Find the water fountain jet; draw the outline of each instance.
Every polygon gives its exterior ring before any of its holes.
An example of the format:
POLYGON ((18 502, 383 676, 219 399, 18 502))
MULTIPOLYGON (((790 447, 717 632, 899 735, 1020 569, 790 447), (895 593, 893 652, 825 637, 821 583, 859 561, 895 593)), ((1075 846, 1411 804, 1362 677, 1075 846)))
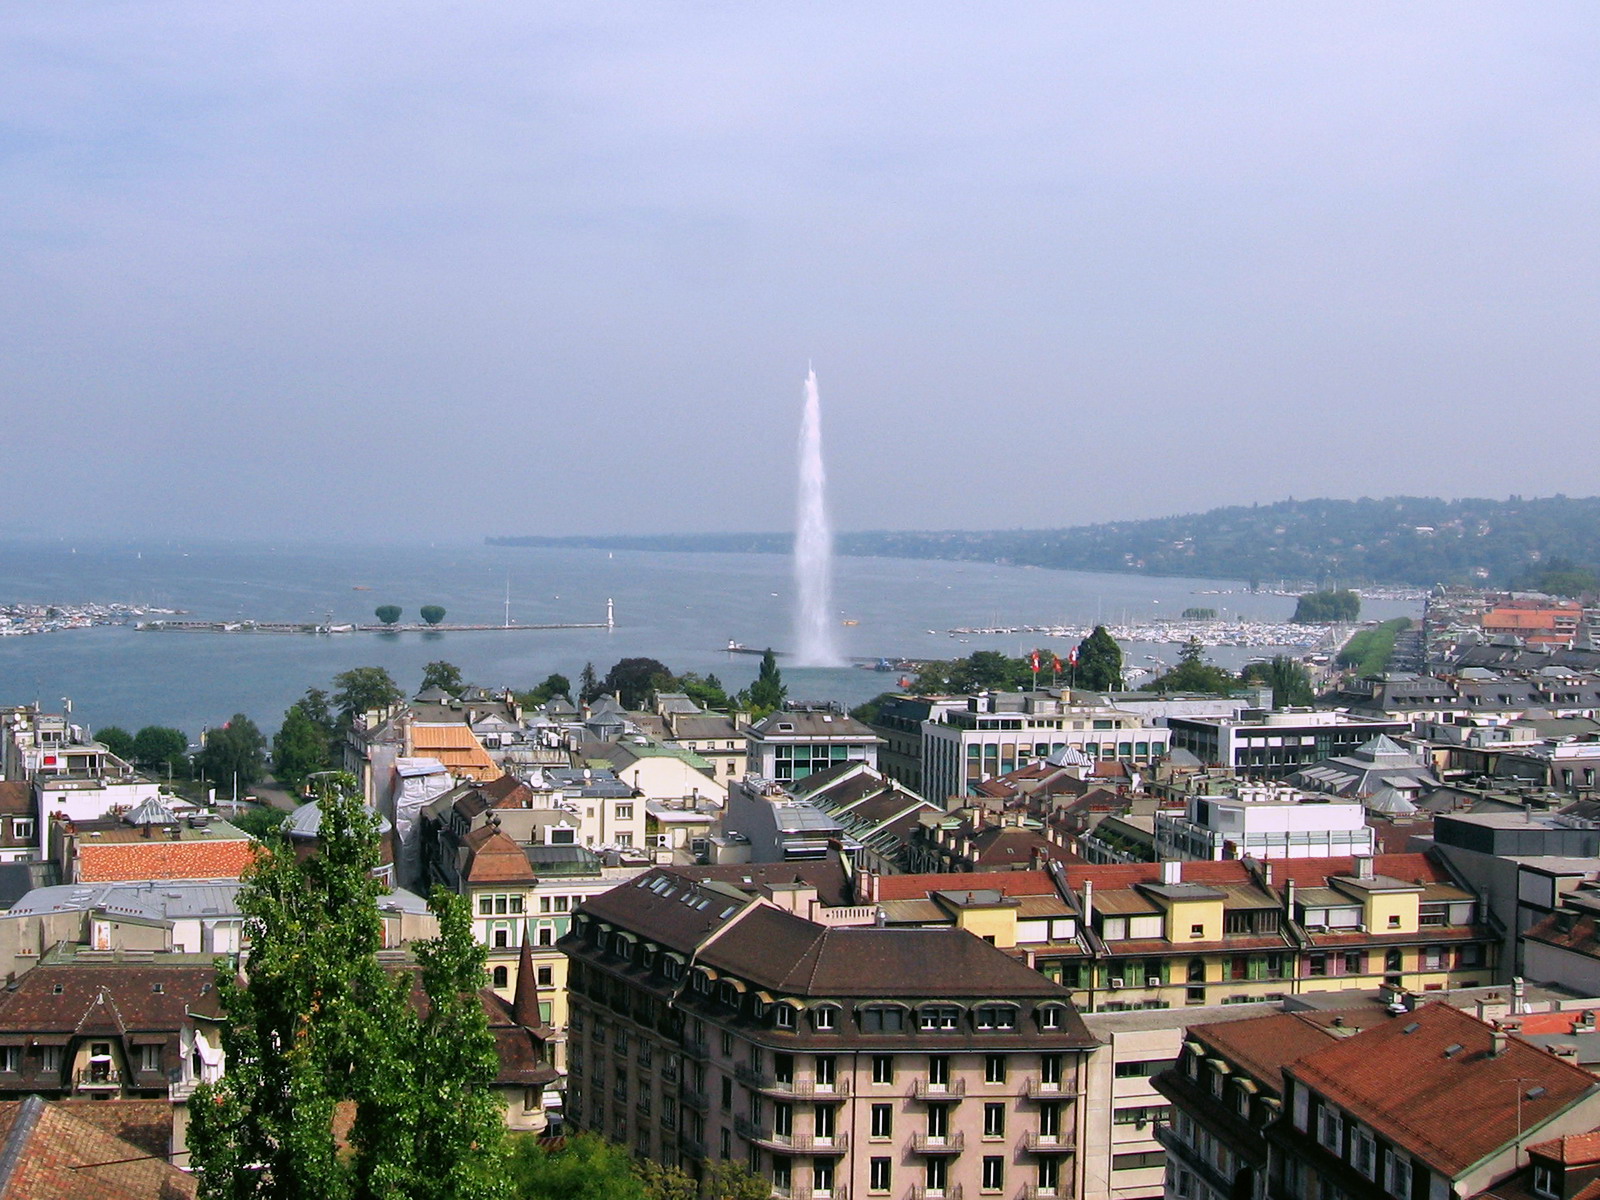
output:
POLYGON ((805 384, 805 401, 800 435, 799 482, 794 560, 797 594, 795 663, 800 666, 833 667, 845 665, 837 646, 832 609, 832 533, 826 509, 826 481, 822 450, 820 402, 815 371, 809 369, 805 384))

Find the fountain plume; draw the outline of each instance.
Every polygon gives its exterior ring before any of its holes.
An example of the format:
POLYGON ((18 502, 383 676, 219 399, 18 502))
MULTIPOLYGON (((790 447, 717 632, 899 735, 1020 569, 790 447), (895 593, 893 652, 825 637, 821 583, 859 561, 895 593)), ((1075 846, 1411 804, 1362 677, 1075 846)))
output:
POLYGON ((822 452, 820 403, 815 372, 809 369, 805 384, 805 400, 800 439, 798 504, 794 559, 798 604, 796 615, 796 661, 799 666, 828 667, 844 665, 836 644, 832 607, 832 534, 825 503, 825 471, 822 452))

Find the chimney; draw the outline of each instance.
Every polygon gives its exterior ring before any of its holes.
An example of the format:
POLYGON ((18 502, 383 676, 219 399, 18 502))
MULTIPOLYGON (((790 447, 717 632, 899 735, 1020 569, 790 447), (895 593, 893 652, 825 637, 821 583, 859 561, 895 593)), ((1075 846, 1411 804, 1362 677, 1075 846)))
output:
POLYGON ((1274 868, 1272 862, 1268 861, 1263 863, 1262 870, 1262 878, 1264 886, 1270 888, 1274 886, 1274 868))
POLYGON ((1491 1040, 1490 1057, 1499 1057, 1507 1049, 1507 1035, 1505 1029, 1497 1022, 1491 1029, 1491 1040))
POLYGON ((1525 993, 1525 979, 1519 976, 1512 979, 1512 998, 1510 1012, 1514 1017, 1524 1015, 1527 1011, 1525 993))
POLYGON ((1161 862, 1161 883, 1168 885, 1174 885, 1181 882, 1181 874, 1182 862, 1177 860, 1170 860, 1161 862))
POLYGON ((1093 908, 1093 885, 1092 880, 1085 880, 1083 887, 1083 920, 1086 927, 1092 924, 1093 908))
POLYGON ((1354 860, 1356 872, 1356 878, 1363 880, 1370 880, 1374 878, 1374 861, 1371 855, 1357 855, 1354 860))

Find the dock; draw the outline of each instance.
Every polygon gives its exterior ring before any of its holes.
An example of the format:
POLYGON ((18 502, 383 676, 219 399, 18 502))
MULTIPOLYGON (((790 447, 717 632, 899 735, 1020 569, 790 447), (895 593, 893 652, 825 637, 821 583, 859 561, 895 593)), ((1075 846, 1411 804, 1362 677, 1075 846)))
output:
POLYGON ((214 621, 156 621, 140 622, 135 628, 140 631, 196 633, 335 635, 354 633, 419 633, 541 631, 612 628, 607 622, 586 622, 519 624, 436 624, 417 623, 397 624, 357 624, 306 622, 214 621))

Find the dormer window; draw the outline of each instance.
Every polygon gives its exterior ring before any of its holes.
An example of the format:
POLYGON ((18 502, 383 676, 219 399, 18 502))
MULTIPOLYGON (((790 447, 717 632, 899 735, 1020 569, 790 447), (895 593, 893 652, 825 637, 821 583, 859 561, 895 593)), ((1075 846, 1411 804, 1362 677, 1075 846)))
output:
POLYGON ((774 1013, 774 1023, 777 1028, 785 1030, 793 1030, 795 1026, 795 1010, 787 1004, 780 1004, 775 1006, 774 1013))
POLYGON ((837 1028, 837 1023, 839 1011, 835 1006, 825 1006, 813 1010, 813 1017, 815 1030, 828 1032, 833 1031, 837 1028))
POLYGON ((1040 1030, 1059 1030, 1062 1025, 1062 1011, 1059 1007, 1048 1006, 1038 1009, 1038 1022, 1040 1030))
POLYGON ((1560 1200, 1560 1173, 1553 1165, 1536 1161, 1533 1166, 1532 1187, 1535 1194, 1553 1200, 1560 1200))
POLYGON ((1016 1020, 1016 1009, 1007 1005, 981 1005, 975 1011, 975 1027, 980 1030, 1011 1030, 1015 1028, 1016 1020))

